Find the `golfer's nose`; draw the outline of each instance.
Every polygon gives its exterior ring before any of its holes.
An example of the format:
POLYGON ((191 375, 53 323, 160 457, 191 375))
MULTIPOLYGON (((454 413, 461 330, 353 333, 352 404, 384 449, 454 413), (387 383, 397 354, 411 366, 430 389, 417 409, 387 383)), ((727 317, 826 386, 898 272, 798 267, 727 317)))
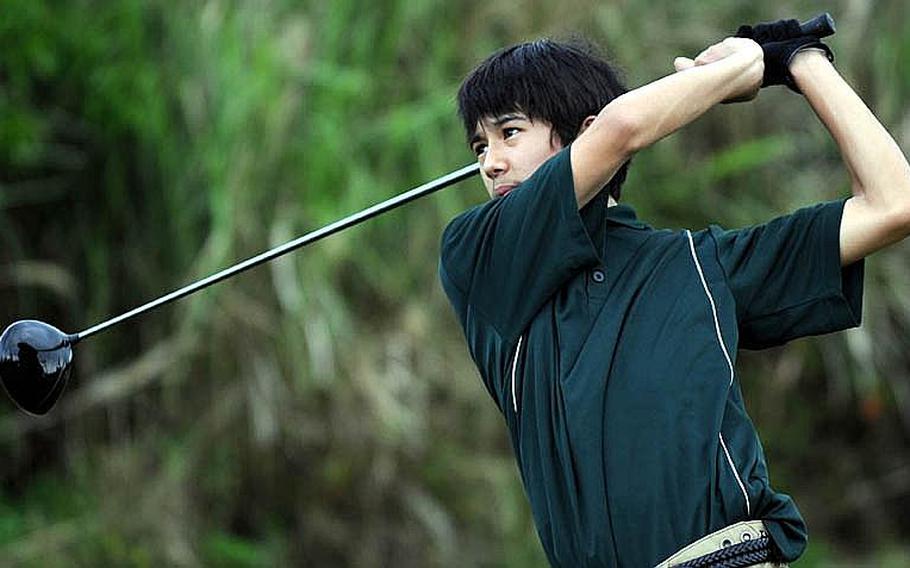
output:
POLYGON ((483 157, 482 167, 485 174, 489 178, 494 179, 498 177, 508 170, 508 162, 504 153, 501 148, 496 147, 494 144, 489 144, 483 157))

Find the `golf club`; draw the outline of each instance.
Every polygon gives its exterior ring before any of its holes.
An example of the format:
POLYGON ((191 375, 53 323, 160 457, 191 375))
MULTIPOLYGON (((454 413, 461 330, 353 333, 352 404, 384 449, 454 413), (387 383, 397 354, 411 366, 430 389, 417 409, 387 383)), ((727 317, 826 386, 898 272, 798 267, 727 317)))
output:
POLYGON ((20 320, 8 326, 0 337, 0 382, 10 397, 21 410, 34 415, 43 415, 51 409, 60 397, 66 385, 73 361, 72 347, 80 341, 113 326, 186 296, 259 265, 360 223, 473 176, 479 172, 479 163, 466 166, 297 238, 167 294, 127 312, 75 334, 67 334, 49 324, 35 320, 20 320))
POLYGON ((836 27, 834 19, 829 13, 825 12, 807 21, 800 24, 800 30, 805 35, 811 35, 820 39, 826 37, 836 34, 836 27))
MULTIPOLYGON (((72 347, 81 340, 134 317, 184 297, 216 283, 357 224, 477 174, 479 170, 479 164, 471 164, 455 171, 309 233, 172 292, 148 303, 75 334, 68 334, 46 323, 35 320, 20 320, 6 328, 0 338, 0 383, 20 409, 31 414, 40 415, 47 413, 59 399, 66 385, 73 361, 72 347)), ((827 12, 799 25, 803 33, 821 38, 835 34, 834 20, 827 12)))
MULTIPOLYGON (((836 34, 836 25, 833 17, 828 12, 824 12, 806 21, 799 24, 799 32, 804 36, 813 36, 820 39, 836 34)), ((751 35, 752 26, 741 26, 740 30, 747 29, 751 35)), ((752 37, 750 34, 744 37, 752 37)))

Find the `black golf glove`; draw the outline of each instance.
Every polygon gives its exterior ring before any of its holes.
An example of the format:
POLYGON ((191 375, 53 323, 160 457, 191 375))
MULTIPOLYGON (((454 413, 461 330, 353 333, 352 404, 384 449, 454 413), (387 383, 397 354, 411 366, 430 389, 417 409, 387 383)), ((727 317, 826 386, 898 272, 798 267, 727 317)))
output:
POLYGON ((834 61, 833 53, 828 46, 815 36, 802 35, 799 22, 793 19, 768 23, 764 23, 754 26, 742 25, 735 36, 750 38, 760 44, 763 50, 765 67, 762 86, 785 85, 797 93, 801 93, 789 71, 789 66, 794 56, 800 51, 810 48, 822 49, 830 61, 834 61))
POLYGON ((784 84, 797 93, 802 93, 789 71, 790 64, 797 53, 808 48, 818 48, 824 51, 829 61, 835 61, 831 49, 817 38, 810 36, 803 37, 782 41, 762 44, 765 66, 762 87, 784 84))
POLYGON ((736 34, 736 37, 742 37, 752 39, 760 44, 782 41, 797 38, 803 35, 798 21, 794 19, 788 19, 769 23, 761 23, 754 26, 746 25, 741 25, 736 34))

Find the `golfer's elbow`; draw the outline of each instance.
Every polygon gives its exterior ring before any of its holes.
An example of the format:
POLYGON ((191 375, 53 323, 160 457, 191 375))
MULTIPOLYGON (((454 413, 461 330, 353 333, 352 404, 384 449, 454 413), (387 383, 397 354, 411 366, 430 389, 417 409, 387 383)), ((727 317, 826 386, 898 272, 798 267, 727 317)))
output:
POLYGON ((673 111, 666 109, 661 110, 660 101, 653 97, 645 96, 635 90, 616 98, 601 111, 604 121, 614 132, 623 152, 629 157, 653 144, 681 126, 680 117, 673 111))
POLYGON ((890 208, 891 213, 890 216, 894 225, 901 239, 905 238, 910 235, 910 176, 899 186, 895 193, 895 198, 890 208))
POLYGON ((867 185, 858 189, 854 183, 854 195, 859 198, 865 200, 876 219, 875 223, 883 233, 888 234, 888 242, 895 242, 910 236, 910 175, 905 179, 894 179, 882 186, 867 185))
POLYGON ((601 146, 609 146, 614 153, 624 158, 628 158, 643 148, 639 144, 641 129, 641 123, 633 113, 627 112, 623 106, 611 103, 602 109, 591 125, 589 135, 602 141, 601 146))

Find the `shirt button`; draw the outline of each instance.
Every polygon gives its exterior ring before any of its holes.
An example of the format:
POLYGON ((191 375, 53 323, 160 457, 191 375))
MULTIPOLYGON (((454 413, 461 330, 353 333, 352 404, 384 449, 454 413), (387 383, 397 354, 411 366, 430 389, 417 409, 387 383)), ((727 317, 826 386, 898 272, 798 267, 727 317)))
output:
POLYGON ((605 281, 605 275, 603 271, 599 269, 595 269, 592 274, 592 279, 597 283, 601 283, 605 281))

